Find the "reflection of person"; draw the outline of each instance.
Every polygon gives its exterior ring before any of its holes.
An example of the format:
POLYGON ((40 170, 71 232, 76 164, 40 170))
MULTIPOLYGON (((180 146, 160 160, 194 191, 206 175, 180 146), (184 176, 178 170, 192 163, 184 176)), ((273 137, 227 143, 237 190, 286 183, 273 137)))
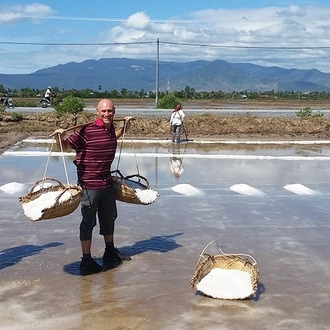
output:
POLYGON ((56 95, 52 92, 52 89, 49 85, 48 88, 47 88, 44 96, 46 100, 47 99, 50 103, 51 101, 51 96, 52 96, 56 95))
POLYGON ((184 170, 183 167, 183 159, 184 158, 180 157, 180 149, 179 145, 173 145, 171 152, 172 152, 172 155, 169 160, 170 165, 170 169, 172 173, 176 179, 179 179, 184 170))
POLYGON ((183 166, 183 161, 182 157, 173 156, 175 157, 170 157, 170 167, 171 171, 176 179, 179 179, 180 176, 183 172, 184 171, 183 166))
POLYGON ((183 122, 185 115, 182 109, 181 104, 178 104, 173 110, 170 118, 170 122, 172 135, 172 142, 179 143, 180 141, 181 130, 182 128, 183 122))
POLYGON ((182 174, 183 170, 182 159, 181 157, 171 157, 170 160, 170 165, 171 171, 176 179, 179 179, 181 174, 182 174))
POLYGON ((107 99, 103 99, 98 103, 96 111, 98 116, 93 122, 77 130, 66 138, 66 132, 62 129, 55 130, 55 134, 60 136, 61 141, 64 148, 70 147, 76 150, 76 158, 74 162, 77 168, 78 183, 83 187, 83 195, 81 201, 81 206, 82 220, 80 224, 80 239, 83 256, 80 265, 80 270, 82 275, 86 275, 114 268, 121 264, 123 260, 131 259, 122 255, 114 245, 114 232, 115 220, 117 217, 117 211, 114 187, 111 174, 111 165, 115 157, 117 145, 117 139, 122 136, 132 117, 126 116, 123 128, 119 129, 115 129, 113 122, 115 112, 115 108, 112 101, 107 99), (97 263, 95 259, 91 257, 92 232, 96 224, 96 217, 98 217, 100 233, 104 237, 105 249, 103 256, 103 267, 97 263))

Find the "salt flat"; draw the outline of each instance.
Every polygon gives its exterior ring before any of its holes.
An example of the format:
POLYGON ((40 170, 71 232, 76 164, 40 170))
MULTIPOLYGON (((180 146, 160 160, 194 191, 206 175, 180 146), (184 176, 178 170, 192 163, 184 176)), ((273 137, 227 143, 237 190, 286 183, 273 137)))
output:
MULTIPOLYGON (((211 147, 183 144, 175 148, 171 144, 145 145, 137 149, 127 145, 122 151, 119 166, 122 173, 128 175, 140 172, 160 195, 151 205, 136 205, 118 202, 119 214, 116 225, 116 245, 124 252, 132 255, 132 260, 113 270, 86 277, 79 276, 80 249, 78 240, 79 210, 63 218, 33 222, 25 217, 17 198, 28 192, 32 185, 44 175, 49 153, 49 143, 21 143, 0 156, 0 192, 1 210, 0 273, 1 329, 105 329, 280 329, 330 329, 330 291, 330 252, 328 245, 330 230, 329 213, 330 149, 328 144, 267 145, 253 144, 248 146, 216 144, 211 147), (215 240, 225 253, 247 253, 256 259, 260 275, 257 297, 245 300, 222 300, 205 297, 189 286, 201 251, 211 240, 215 240), (172 156, 181 159, 183 172, 176 178, 169 168, 172 156), (178 193, 172 187, 182 187, 178 193), (199 194, 189 194, 196 189, 199 194)), ((54 154, 49 160, 47 175, 65 181, 62 154, 54 154)), ((93 255, 100 260, 104 246, 95 228, 93 255)), ((64 157, 70 181, 75 182, 75 170, 72 163, 73 157, 70 153, 64 157)), ((212 254, 220 253, 216 245, 211 245, 208 251, 212 254)))

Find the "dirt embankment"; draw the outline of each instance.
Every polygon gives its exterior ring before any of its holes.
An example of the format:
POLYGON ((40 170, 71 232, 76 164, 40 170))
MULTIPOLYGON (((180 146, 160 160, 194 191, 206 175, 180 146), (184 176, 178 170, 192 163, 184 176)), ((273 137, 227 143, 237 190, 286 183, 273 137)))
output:
MULTIPOLYGON (((303 139, 330 139, 330 120, 323 117, 319 117, 302 119, 298 117, 289 118, 260 117, 248 115, 213 115, 212 112, 199 115, 190 115, 186 117, 182 134, 182 138, 196 139, 198 138, 221 139, 292 139, 296 140, 303 139)), ((29 136, 47 136, 57 128, 66 128, 71 127, 72 119, 69 115, 60 119, 56 118, 55 113, 47 113, 23 114, 23 120, 18 122, 12 122, 10 113, 2 112, 0 115, 0 153, 17 142, 29 136)), ((129 137, 142 138, 170 139, 170 133, 169 118, 140 117, 136 116, 125 136, 129 137)), ((78 116, 78 124, 86 123, 92 120, 95 116, 90 113, 83 113, 78 116)), ((319 110, 327 109, 327 104, 323 103, 313 107, 319 110)), ((249 106, 255 108, 257 106, 250 103, 249 106)), ((294 105, 287 105, 286 108, 292 108, 294 105)), ((294 104, 299 109, 302 105, 294 104)), ((249 103, 243 103, 239 106, 247 105, 249 103)), ((273 109, 274 103, 269 103, 273 109)), ((207 108, 206 104, 201 105, 207 108)), ((279 103, 276 108, 280 108, 279 103)), ((265 108, 264 104, 260 107, 265 108)), ((286 107, 282 103, 281 106, 286 107)))

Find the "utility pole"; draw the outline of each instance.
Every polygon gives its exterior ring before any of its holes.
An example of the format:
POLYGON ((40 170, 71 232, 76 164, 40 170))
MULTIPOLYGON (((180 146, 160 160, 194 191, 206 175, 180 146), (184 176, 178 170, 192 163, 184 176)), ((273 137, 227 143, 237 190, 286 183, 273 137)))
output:
POLYGON ((157 38, 157 48, 156 65, 156 78, 155 99, 155 106, 157 110, 158 105, 159 87, 159 38, 157 38))

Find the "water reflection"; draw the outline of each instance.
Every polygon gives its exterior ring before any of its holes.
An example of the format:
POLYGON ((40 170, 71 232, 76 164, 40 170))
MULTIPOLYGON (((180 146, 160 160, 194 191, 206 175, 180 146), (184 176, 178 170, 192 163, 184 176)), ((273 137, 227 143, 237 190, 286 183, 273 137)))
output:
POLYGON ((145 312, 138 313, 127 307, 123 301, 134 298, 131 296, 125 296, 121 291, 114 275, 114 272, 109 272, 98 274, 95 276, 88 276, 81 279, 80 284, 80 298, 77 302, 80 310, 80 321, 75 325, 74 329, 152 329, 159 328, 157 327, 146 327, 146 321, 145 312))
MULTIPOLYGON (((178 182, 178 180, 183 172, 184 171, 183 164, 183 157, 180 157, 180 145, 178 144, 175 144, 171 145, 170 151, 172 154, 172 155, 169 160, 171 173, 172 173, 174 177, 178 182)), ((184 145, 187 146, 187 144, 184 145)))
MULTIPOLYGON (((305 329, 304 325, 313 323, 317 329, 326 329, 328 324, 329 294, 324 288, 329 287, 329 216, 330 146, 267 145, 257 146, 216 144, 200 145, 191 142, 179 145, 179 149, 172 149, 172 145, 157 143, 123 150, 120 170, 127 175, 136 173, 136 161, 141 175, 149 179, 152 189, 156 184, 161 196, 150 206, 117 203, 120 210, 117 225, 116 240, 123 253, 134 255, 132 260, 113 270, 88 277, 78 276, 80 252, 77 247, 77 224, 80 218, 79 211, 55 221, 33 223, 27 221, 18 202, 18 195, 0 191, 2 232, 0 259, 3 270, 1 274, 2 327, 14 329, 54 329, 59 326, 65 329, 199 329, 205 328, 205 320, 215 328, 231 328, 234 323, 236 328, 251 329, 257 324, 272 324, 274 328, 282 328, 284 323, 305 329), (255 300, 229 301, 214 300, 197 294, 188 286, 202 247, 212 239, 219 239, 226 251, 252 254, 258 262, 261 278, 255 300), (180 180, 202 190, 203 194, 196 196, 180 195, 171 189, 174 175, 168 166, 171 157, 179 158, 185 170, 180 173, 180 180), (229 189, 234 185, 243 183, 266 193, 261 196, 241 195, 229 189), (284 185, 299 183, 322 194, 300 195, 286 190, 284 185), (54 242, 54 234, 63 245, 57 248, 54 242), (47 254, 40 251, 55 246, 47 254), (25 280, 38 279, 27 285, 25 280), (12 243, 19 239, 20 247, 12 243)), ((44 146, 45 154, 36 156, 0 155, 0 185, 14 181, 23 183, 26 188, 43 174, 48 155, 44 146)), ((51 157, 48 173, 54 178, 63 179, 63 167, 59 158, 51 157)), ((103 239, 95 236, 96 255, 99 259, 104 250, 103 239)), ((19 150, 33 152, 36 146, 22 144, 19 150)), ((68 167, 69 177, 75 180, 76 172, 72 163, 68 167)))
MULTIPOLYGON (((275 144, 230 144, 222 143, 206 144, 193 142, 176 144, 159 142, 149 143, 135 143, 134 148, 125 143, 121 154, 120 171, 127 176, 136 173, 138 168, 139 173, 149 181, 151 188, 159 190, 162 196, 170 194, 174 177, 175 182, 182 181, 214 194, 224 193, 231 185, 244 183, 259 186, 269 186, 270 182, 276 185, 285 185, 299 182, 305 184, 326 183, 329 175, 330 147, 325 144, 298 145, 290 144, 279 145, 275 144)), ((26 183, 35 182, 42 177, 47 160, 49 144, 40 144, 23 143, 18 147, 11 148, 8 153, 0 156, 1 169, 0 174, 0 185, 13 181, 26 183), (19 151, 28 152, 20 157, 11 157, 10 151, 14 154, 19 151), (33 156, 33 153, 41 149, 45 150, 43 155, 33 156)), ((50 160, 47 175, 61 181, 65 181, 61 156, 53 155, 50 160)), ((72 162, 74 158, 74 153, 65 156, 69 178, 75 184, 76 172, 72 162)))

